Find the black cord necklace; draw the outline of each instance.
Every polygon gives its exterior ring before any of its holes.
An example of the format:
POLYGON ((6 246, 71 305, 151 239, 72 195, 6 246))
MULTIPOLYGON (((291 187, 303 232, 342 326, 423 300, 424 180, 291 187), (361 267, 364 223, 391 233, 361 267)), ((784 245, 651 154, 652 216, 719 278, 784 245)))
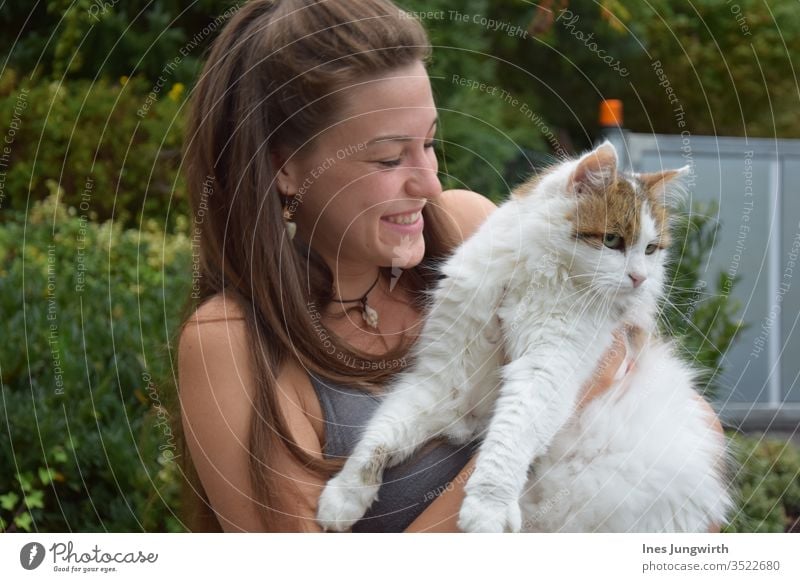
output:
POLYGON ((353 303, 357 302, 362 304, 362 316, 365 322, 371 327, 377 329, 378 321, 378 312, 368 305, 367 300, 367 296, 374 288, 380 278, 380 270, 376 279, 362 297, 355 299, 347 300, 333 299, 340 303, 353 303))

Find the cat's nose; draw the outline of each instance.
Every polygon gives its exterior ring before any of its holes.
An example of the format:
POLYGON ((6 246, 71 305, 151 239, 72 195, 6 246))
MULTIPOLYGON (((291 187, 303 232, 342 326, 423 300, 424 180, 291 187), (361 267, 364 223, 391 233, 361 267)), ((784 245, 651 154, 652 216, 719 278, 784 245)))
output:
POLYGON ((636 273, 629 273, 629 277, 632 281, 634 289, 637 288, 646 280, 646 276, 636 273))

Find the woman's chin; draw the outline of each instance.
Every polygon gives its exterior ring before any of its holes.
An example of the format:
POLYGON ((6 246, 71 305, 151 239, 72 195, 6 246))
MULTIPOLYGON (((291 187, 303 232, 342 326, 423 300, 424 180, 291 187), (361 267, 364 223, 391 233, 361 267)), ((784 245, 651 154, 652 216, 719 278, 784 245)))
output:
POLYGON ((383 264, 388 267, 404 269, 409 269, 418 265, 424 257, 425 247, 424 242, 421 237, 419 241, 411 241, 407 239, 396 245, 386 245, 389 252, 385 253, 383 264))

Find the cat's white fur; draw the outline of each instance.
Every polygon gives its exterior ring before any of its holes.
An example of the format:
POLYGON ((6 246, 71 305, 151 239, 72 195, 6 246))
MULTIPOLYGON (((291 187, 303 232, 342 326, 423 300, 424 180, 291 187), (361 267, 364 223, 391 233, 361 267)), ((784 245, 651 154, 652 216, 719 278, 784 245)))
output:
MULTIPOLYGON (((655 336, 657 304, 664 286, 664 250, 646 256, 645 247, 659 235, 647 203, 642 205, 640 238, 626 252, 593 246, 575 238, 567 213, 575 207, 574 179, 582 158, 563 163, 544 176, 529 195, 515 196, 500 206, 443 266, 444 277, 433 292, 432 305, 412 354, 413 367, 398 375, 341 472, 328 483, 319 501, 317 520, 327 530, 346 530, 361 517, 376 498, 385 466, 401 462, 432 437, 443 436, 461 444, 482 436, 475 469, 468 481, 458 523, 461 531, 642 531, 706 531, 711 524, 724 524, 731 505, 722 470, 729 457, 725 440, 714 430, 694 389, 694 370, 675 355, 673 345, 655 336), (618 370, 614 386, 582 408, 576 407, 582 390, 612 344, 612 332, 624 324, 638 326, 649 334, 641 353, 627 352, 638 359, 632 372, 624 374, 628 361, 618 370), (630 274, 647 279, 635 289, 630 274)), ((616 154, 612 165, 580 178, 596 182, 616 171, 616 154)))

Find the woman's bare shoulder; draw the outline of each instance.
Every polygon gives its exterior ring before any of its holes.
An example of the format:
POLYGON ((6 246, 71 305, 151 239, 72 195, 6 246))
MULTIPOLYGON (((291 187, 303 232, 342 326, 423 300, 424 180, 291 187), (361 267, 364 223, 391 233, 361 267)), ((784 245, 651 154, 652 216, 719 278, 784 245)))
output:
MULTIPOLYGON (((220 296, 205 301, 188 320, 181 334, 179 349, 179 386, 182 420, 190 455, 221 524, 226 531, 258 531, 261 526, 256 517, 250 479, 250 427, 257 400, 256 367, 252 361, 251 344, 241 306, 220 296)), ((308 452, 321 457, 321 435, 320 406, 309 380, 298 364, 290 359, 276 371, 276 402, 294 441, 308 452)), ((305 494, 312 502, 318 493, 311 485, 315 476, 299 465, 290 455, 281 452, 274 459, 274 470, 295 482, 309 484, 305 494)), ((281 501, 281 509, 291 515, 305 515, 305 519, 297 523, 297 530, 315 526, 310 521, 313 515, 306 515, 286 488, 288 497, 281 501)))
POLYGON ((455 224, 454 226, 457 232, 457 240, 465 240, 471 236, 497 207, 490 199, 476 192, 459 189, 443 190, 440 204, 444 209, 447 215, 455 224))
POLYGON ((244 318, 244 314, 242 306, 237 301, 222 294, 217 294, 205 300, 196 308, 194 312, 186 321, 186 325, 193 324, 210 324, 228 321, 241 321, 243 328, 244 318))
MULTIPOLYGON (((219 293, 204 301, 187 320, 181 339, 197 349, 202 349, 205 345, 204 353, 221 355, 223 349, 230 351, 229 361, 236 365, 237 361, 245 362, 249 348, 249 338, 244 316, 245 308, 238 302, 219 293)), ((288 358, 276 371, 276 381, 290 400, 297 403, 301 407, 303 415, 307 417, 317 435, 322 438, 324 426, 321 406, 308 374, 296 359, 288 358)), ((253 373, 251 367, 247 366, 247 373, 253 373)), ((251 389, 253 383, 245 382, 251 389)))

